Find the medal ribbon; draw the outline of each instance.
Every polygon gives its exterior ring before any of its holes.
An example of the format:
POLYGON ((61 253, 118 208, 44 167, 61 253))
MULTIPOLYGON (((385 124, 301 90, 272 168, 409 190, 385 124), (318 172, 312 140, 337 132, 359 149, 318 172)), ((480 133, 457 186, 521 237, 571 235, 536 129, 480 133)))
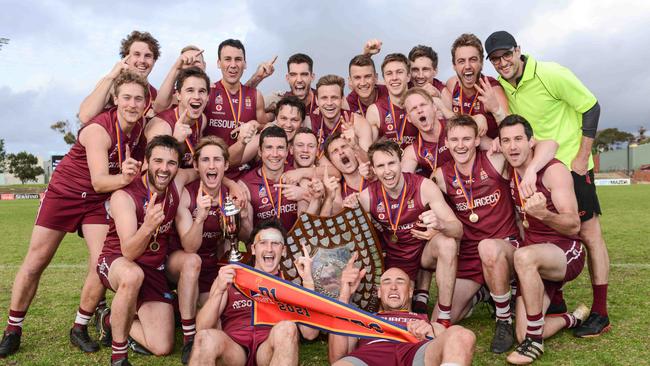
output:
MULTIPOLYGON (((323 135, 324 135, 324 129, 326 126, 324 122, 324 115, 323 117, 321 113, 321 120, 319 130, 318 140, 319 146, 319 151, 317 157, 318 158, 319 158, 323 155, 324 151, 324 145, 325 139, 323 135)), ((330 132, 329 135, 334 134, 339 127, 340 125, 342 120, 348 121, 344 117, 344 111, 341 111, 338 121, 334 127, 330 132)))
MULTIPOLYGON (((150 186, 148 180, 148 173, 145 172, 145 173, 142 178, 143 183, 147 189, 147 205, 151 200, 153 194, 151 191, 150 186)), ((166 217, 166 207, 167 189, 165 189, 163 203, 162 202, 163 206, 164 217, 166 217)), ((156 228, 156 231, 153 236, 154 242, 157 240, 157 237, 159 233, 160 225, 156 228)), ((152 203, 155 204, 155 202, 152 203)))
POLYGON ((394 235, 396 236, 396 233, 403 210, 403 205, 406 194, 407 189, 405 181, 403 186, 401 194, 400 203, 397 209, 398 211, 397 217, 395 223, 393 223, 393 219, 392 210, 389 204, 384 187, 381 187, 385 207, 386 205, 386 210, 388 217, 390 225, 394 235))
POLYGON ((388 102, 390 106, 391 112, 390 110, 392 120, 395 125, 396 126, 395 131, 397 135, 397 139, 400 144, 402 143, 402 139, 404 131, 406 124, 406 116, 405 114, 401 122, 401 126, 398 125, 397 122, 395 115, 394 109, 394 105, 390 99, 390 95, 386 98, 388 98, 388 102))
POLYGON ((457 169, 457 165, 454 163, 454 169, 456 180, 460 183, 460 187, 464 197, 468 205, 469 210, 473 213, 474 206, 473 197, 472 185, 473 179, 473 172, 477 157, 475 157, 472 166, 469 176, 469 198, 468 196, 464 181, 460 176, 457 169))
MULTIPOLYGON (((464 109, 463 90, 462 85, 459 84, 460 88, 459 98, 459 102, 461 115, 464 114, 464 109)), ((477 99, 479 93, 477 92, 474 97, 469 110, 468 115, 471 115, 476 103, 477 99)))
POLYGON ((242 103, 243 105, 242 98, 242 86, 240 82, 238 93, 238 112, 236 115, 234 108, 233 103, 230 96, 230 93, 223 82, 223 79, 220 81, 225 91, 228 100, 232 115, 234 119, 235 125, 235 127, 239 127, 240 123, 241 109, 242 103))
POLYGON ((121 167, 122 163, 126 158, 125 153, 126 155, 126 149, 123 145, 125 137, 121 127, 118 121, 117 115, 116 113, 115 122, 115 127, 117 144, 118 154, 119 168, 121 172, 121 167))
MULTIPOLYGON (((346 184, 344 177, 343 179, 343 183, 344 195, 346 196, 348 195, 347 190, 348 192, 347 187, 348 187, 347 182, 346 184)), ((358 188, 357 192, 361 192, 363 189, 364 183, 364 179, 362 175, 361 180, 359 186, 359 190, 358 188)))
POLYGON ((357 96, 357 102, 360 114, 365 118, 365 113, 362 107, 362 102, 361 104, 360 98, 361 97, 357 96))
MULTIPOLYGON (((194 127, 195 132, 191 131, 194 132, 192 134, 196 133, 196 136, 193 143, 190 139, 191 135, 187 137, 186 136, 185 142, 193 158, 195 152, 194 147, 197 142, 198 144, 199 136, 199 122, 198 118, 195 122, 194 127)), ((176 120, 177 122, 179 119, 179 109, 178 107, 174 109, 176 120)))
POLYGON ((278 188, 278 191, 277 200, 274 200, 272 192, 271 192, 269 184, 264 171, 264 168, 261 168, 261 170, 266 190, 272 205, 275 210, 276 208, 276 215, 279 220, 280 216, 280 212, 282 196, 282 187, 278 188), (277 201, 277 206, 276 204, 277 201))
POLYGON ((519 176, 515 168, 513 166, 513 173, 516 185, 517 193, 521 205, 521 209, 523 218, 523 220, 526 220, 526 214, 524 208, 525 200, 524 200, 520 190, 519 190, 521 178, 519 176))
POLYGON ((418 133, 418 147, 417 152, 418 156, 424 159, 430 167, 432 171, 432 174, 436 175, 435 174, 437 169, 438 149, 438 143, 436 142, 435 152, 432 166, 431 161, 427 156, 429 156, 428 151, 425 147, 424 151, 424 155, 422 155, 422 138, 420 133, 418 133))

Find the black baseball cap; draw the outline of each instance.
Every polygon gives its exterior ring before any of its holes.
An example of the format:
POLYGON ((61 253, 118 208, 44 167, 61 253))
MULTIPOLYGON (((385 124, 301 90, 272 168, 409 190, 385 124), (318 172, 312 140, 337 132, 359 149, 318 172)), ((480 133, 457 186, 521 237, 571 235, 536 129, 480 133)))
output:
POLYGON ((516 47, 517 45, 515 38, 509 33, 505 31, 496 31, 487 38, 485 42, 485 48, 487 55, 486 59, 490 57, 488 56, 494 51, 499 50, 510 49, 516 47))

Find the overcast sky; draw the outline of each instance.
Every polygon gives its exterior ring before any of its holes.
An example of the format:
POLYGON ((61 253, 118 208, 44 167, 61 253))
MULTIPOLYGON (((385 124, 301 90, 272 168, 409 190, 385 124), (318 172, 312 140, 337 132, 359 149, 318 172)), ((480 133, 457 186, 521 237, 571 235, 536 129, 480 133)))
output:
MULTIPOLYGON (((634 132, 641 124, 650 128, 650 97, 649 48, 650 1, 572 0, 513 5, 511 1, 350 1, 170 1, 144 2, 116 0, 107 1, 4 0, 0 17, 0 37, 11 39, 0 51, 0 138, 4 138, 8 152, 24 150, 44 156, 66 153, 68 149, 60 135, 48 128, 54 121, 65 119, 74 121, 80 103, 101 77, 107 73, 118 59, 120 40, 134 29, 148 31, 160 41, 162 54, 149 78, 154 87, 159 85, 183 46, 194 43, 204 49, 210 77, 215 81, 221 78, 216 63, 217 45, 226 38, 240 38, 246 46, 248 66, 243 79, 248 79, 259 63, 277 54, 276 72, 259 87, 263 93, 285 89, 286 58, 297 51, 307 53, 314 59, 316 77, 331 73, 347 77, 348 60, 359 52, 366 39, 377 38, 384 40, 381 56, 393 52, 407 53, 414 44, 431 45, 439 54, 439 79, 445 80, 452 75, 450 47, 455 37, 466 32, 475 33, 482 41, 495 30, 508 30, 514 35, 524 52, 533 55, 539 60, 554 61, 569 67, 599 99, 602 110, 599 128, 615 127, 634 132)), ((492 65, 486 62, 483 73, 496 75, 492 65)))

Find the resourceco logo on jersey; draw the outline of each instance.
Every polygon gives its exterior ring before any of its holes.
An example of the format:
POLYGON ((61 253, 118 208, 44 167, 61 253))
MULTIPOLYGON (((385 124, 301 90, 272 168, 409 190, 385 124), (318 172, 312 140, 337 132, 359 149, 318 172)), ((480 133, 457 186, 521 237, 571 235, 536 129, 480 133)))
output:
POLYGON ((218 119, 210 119, 209 122, 209 126, 217 128, 227 128, 231 129, 235 128, 235 122, 230 120, 218 119))
MULTIPOLYGON (((257 215, 258 218, 264 220, 272 217, 276 215, 277 213, 275 208, 266 211, 258 212, 257 215)), ((280 208, 280 214, 285 213, 297 211, 297 203, 289 203, 291 204, 282 205, 280 208)))
MULTIPOLYGON (((491 206, 495 206, 498 202, 500 198, 500 190, 496 190, 495 192, 487 196, 476 198, 474 200, 474 208, 490 205, 491 206)), ((456 203, 456 210, 460 212, 468 210, 468 206, 466 201, 456 203)))

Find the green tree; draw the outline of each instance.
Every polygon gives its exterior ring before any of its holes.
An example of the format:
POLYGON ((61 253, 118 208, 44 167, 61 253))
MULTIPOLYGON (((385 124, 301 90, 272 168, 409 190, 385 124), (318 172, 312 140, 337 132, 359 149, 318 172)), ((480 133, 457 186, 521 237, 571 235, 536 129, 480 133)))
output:
POLYGON ((76 141, 76 132, 79 127, 79 121, 77 121, 76 126, 72 126, 72 124, 67 120, 60 120, 51 125, 50 128, 55 131, 61 133, 66 144, 73 145, 76 141))
POLYGON ((6 169, 6 153, 4 145, 4 139, 0 139, 0 174, 4 173, 5 169, 6 169))
POLYGON ((592 152, 595 153, 612 150, 616 144, 626 142, 632 141, 634 139, 634 135, 630 133, 624 131, 620 131, 616 128, 608 128, 598 132, 594 141, 592 149, 592 152))
POLYGON ((7 155, 8 167, 8 172, 16 177, 24 184, 29 181, 36 181, 37 176, 44 174, 44 169, 38 165, 38 161, 37 157, 25 151, 23 151, 16 154, 11 154, 7 155))

